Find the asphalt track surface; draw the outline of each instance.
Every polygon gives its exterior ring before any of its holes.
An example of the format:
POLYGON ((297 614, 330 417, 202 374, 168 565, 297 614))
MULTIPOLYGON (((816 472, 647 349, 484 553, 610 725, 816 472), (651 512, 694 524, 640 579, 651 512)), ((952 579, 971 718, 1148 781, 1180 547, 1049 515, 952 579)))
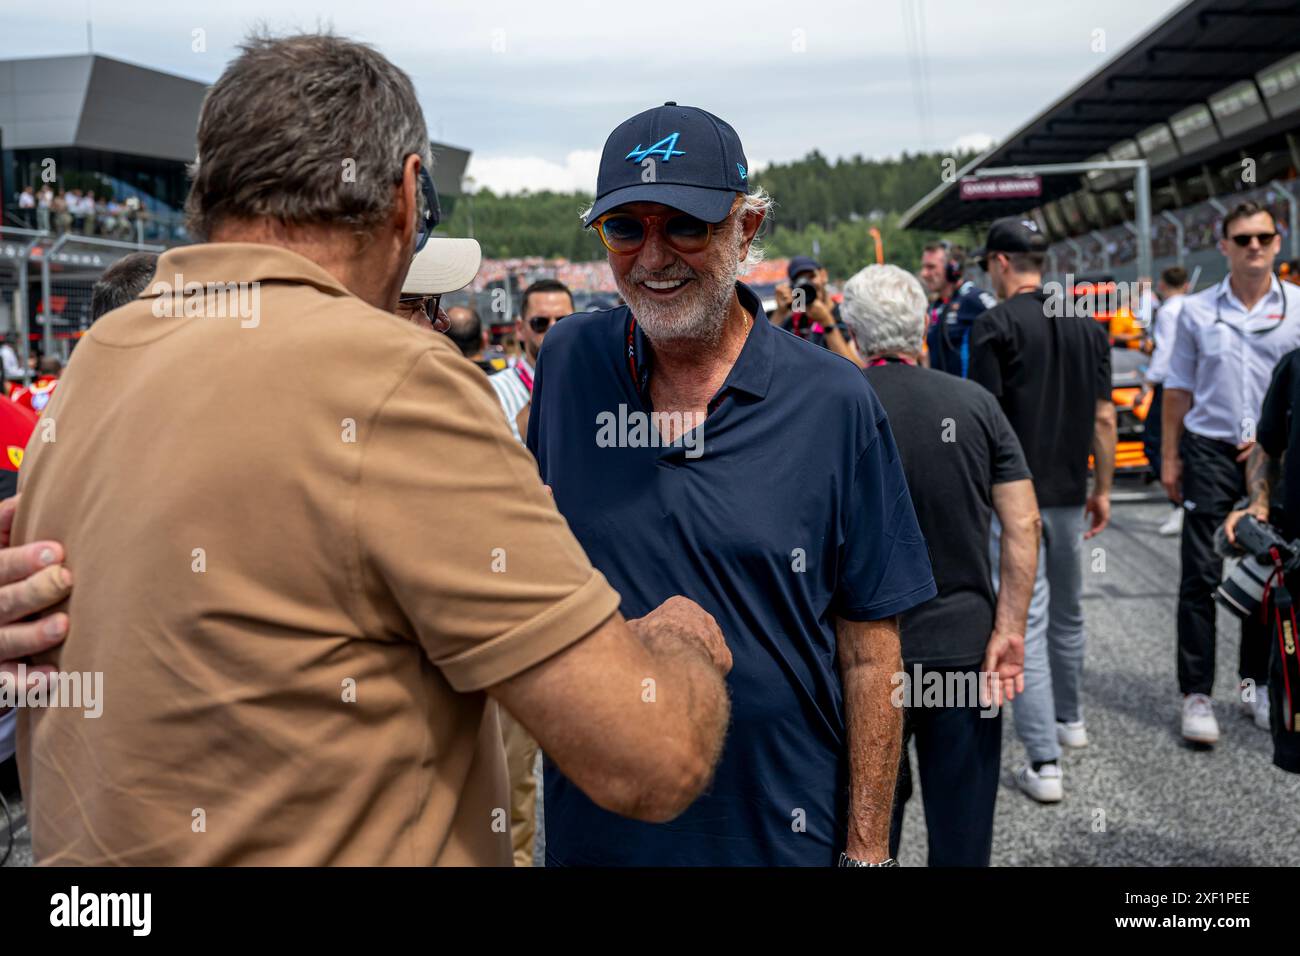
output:
MULTIPOLYGON (((1018 793, 1010 773, 1025 758, 1008 713, 1003 720, 1003 772, 996 813, 992 863, 999 866, 1300 866, 1300 778, 1272 767, 1270 736, 1236 713, 1238 632, 1235 620, 1220 611, 1215 696, 1222 737, 1215 749, 1196 749, 1184 743, 1179 733, 1180 703, 1175 677, 1175 610, 1178 568, 1177 539, 1158 536, 1156 529, 1169 512, 1161 500, 1116 501, 1111 527, 1088 545, 1105 549, 1105 571, 1085 570, 1084 602, 1088 640, 1083 707, 1091 744, 1084 750, 1066 750, 1063 760, 1065 800, 1045 807, 1018 793)), ((899 862, 910 867, 926 865, 926 840, 919 782, 908 808, 899 862)), ((10 806, 19 824, 10 866, 31 865, 30 836, 22 806, 10 806)), ((1116 497, 1138 497, 1130 484, 1116 497)), ((0 816, 0 854, 7 839, 0 816)))

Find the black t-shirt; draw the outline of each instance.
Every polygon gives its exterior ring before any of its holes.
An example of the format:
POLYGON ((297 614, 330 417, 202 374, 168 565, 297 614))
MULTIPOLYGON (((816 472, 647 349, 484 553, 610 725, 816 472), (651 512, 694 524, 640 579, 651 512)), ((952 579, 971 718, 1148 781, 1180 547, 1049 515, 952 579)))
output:
POLYGON ((1300 462, 1293 456, 1286 454, 1292 444, 1300 446, 1300 415, 1295 414, 1300 408, 1300 348, 1282 357, 1275 368, 1270 385, 1265 397, 1256 431, 1256 440, 1273 460, 1283 459, 1283 476, 1281 493, 1274 489, 1274 501, 1282 501, 1280 530, 1288 540, 1300 536, 1300 462))
POLYGON ((1032 474, 1039 507, 1082 506, 1087 497, 1088 459, 1093 436, 1097 400, 1111 399, 1111 350, 1105 329, 1093 319, 1081 316, 1063 316, 1041 291, 1021 293, 997 305, 974 321, 970 379, 986 387, 999 401, 1019 439, 1032 474))
POLYGON ((996 400, 983 388, 947 373, 891 362, 867 369, 865 374, 887 412, 918 519, 930 549, 932 568, 939 592, 936 597, 903 615, 901 626, 902 657, 907 665, 964 666, 980 662, 993 627, 995 606, 989 548, 993 485, 1031 477, 1018 440, 996 400))

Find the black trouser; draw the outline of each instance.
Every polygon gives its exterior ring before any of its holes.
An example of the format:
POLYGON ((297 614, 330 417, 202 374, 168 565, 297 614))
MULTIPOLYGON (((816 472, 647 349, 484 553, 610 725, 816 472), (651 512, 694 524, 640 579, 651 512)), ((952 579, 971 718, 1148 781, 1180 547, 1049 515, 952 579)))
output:
POLYGON ((1143 437, 1144 453, 1155 481, 1161 481, 1161 449, 1162 433, 1163 385, 1155 384, 1152 390, 1152 398, 1144 424, 1143 437))
MULTIPOLYGON (((1273 764, 1290 773, 1300 774, 1300 716, 1292 719, 1288 729, 1288 716, 1295 707, 1294 701, 1300 698, 1300 674, 1296 673, 1296 662, 1300 649, 1296 647, 1297 636, 1292 628, 1289 633, 1279 633, 1278 609, 1274 607, 1274 599, 1278 592, 1273 589, 1271 598, 1266 603, 1266 618, 1269 623, 1268 635, 1270 678, 1268 688, 1270 700, 1270 729, 1274 745, 1273 764)), ((1292 613, 1300 619, 1294 603, 1300 592, 1300 573, 1293 572, 1286 575, 1286 587, 1292 601, 1292 613)), ((1282 615, 1290 625, 1291 614, 1282 615)))
MULTIPOLYGON (((1185 432, 1179 446, 1183 463, 1182 484, 1185 511, 1181 542, 1181 577, 1177 615, 1178 675, 1180 692, 1211 695, 1214 680, 1216 635, 1216 607, 1212 596, 1222 577, 1222 561, 1213 549, 1213 535, 1238 499, 1246 495, 1244 464, 1235 461, 1239 452, 1233 445, 1185 432)), ((1268 629, 1258 613, 1243 621, 1238 674, 1262 687, 1266 685, 1268 668, 1268 629)))
MULTIPOLYGON (((976 700, 967 707, 907 707, 904 713, 904 737, 891 822, 890 853, 896 859, 901 838, 905 805, 913 792, 907 742, 916 737, 920 776, 928 836, 928 865, 932 867, 951 866, 984 867, 990 864, 995 803, 999 779, 1001 744, 1001 711, 995 716, 982 712, 976 700)), ((924 669, 942 674, 978 672, 979 664, 964 667, 924 669)), ((908 675, 915 674, 910 663, 906 665, 908 675)), ((913 687, 913 693, 919 696, 921 689, 913 687)))

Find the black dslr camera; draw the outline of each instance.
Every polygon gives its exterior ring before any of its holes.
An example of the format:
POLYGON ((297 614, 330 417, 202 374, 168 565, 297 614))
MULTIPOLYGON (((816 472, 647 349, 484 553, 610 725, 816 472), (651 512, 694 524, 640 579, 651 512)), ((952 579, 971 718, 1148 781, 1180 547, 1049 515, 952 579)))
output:
POLYGON ((1215 533, 1215 551, 1226 560, 1225 574, 1215 593, 1215 599, 1239 618, 1246 619, 1258 610, 1270 578, 1275 577, 1280 562, 1282 574, 1300 567, 1300 540, 1288 542, 1273 526, 1248 514, 1241 518, 1235 528, 1236 548, 1228 542, 1223 525, 1215 533))

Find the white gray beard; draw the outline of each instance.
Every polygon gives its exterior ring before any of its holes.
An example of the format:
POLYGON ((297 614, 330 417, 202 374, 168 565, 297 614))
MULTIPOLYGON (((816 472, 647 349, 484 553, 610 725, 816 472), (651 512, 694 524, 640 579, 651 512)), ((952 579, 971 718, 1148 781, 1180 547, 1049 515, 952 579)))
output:
POLYGON ((687 290, 687 295, 671 302, 660 302, 643 295, 639 284, 618 279, 617 284, 624 299, 628 303, 637 322, 652 342, 696 341, 706 346, 715 345, 720 341, 738 273, 738 263, 729 273, 712 276, 696 272, 693 288, 687 290))

